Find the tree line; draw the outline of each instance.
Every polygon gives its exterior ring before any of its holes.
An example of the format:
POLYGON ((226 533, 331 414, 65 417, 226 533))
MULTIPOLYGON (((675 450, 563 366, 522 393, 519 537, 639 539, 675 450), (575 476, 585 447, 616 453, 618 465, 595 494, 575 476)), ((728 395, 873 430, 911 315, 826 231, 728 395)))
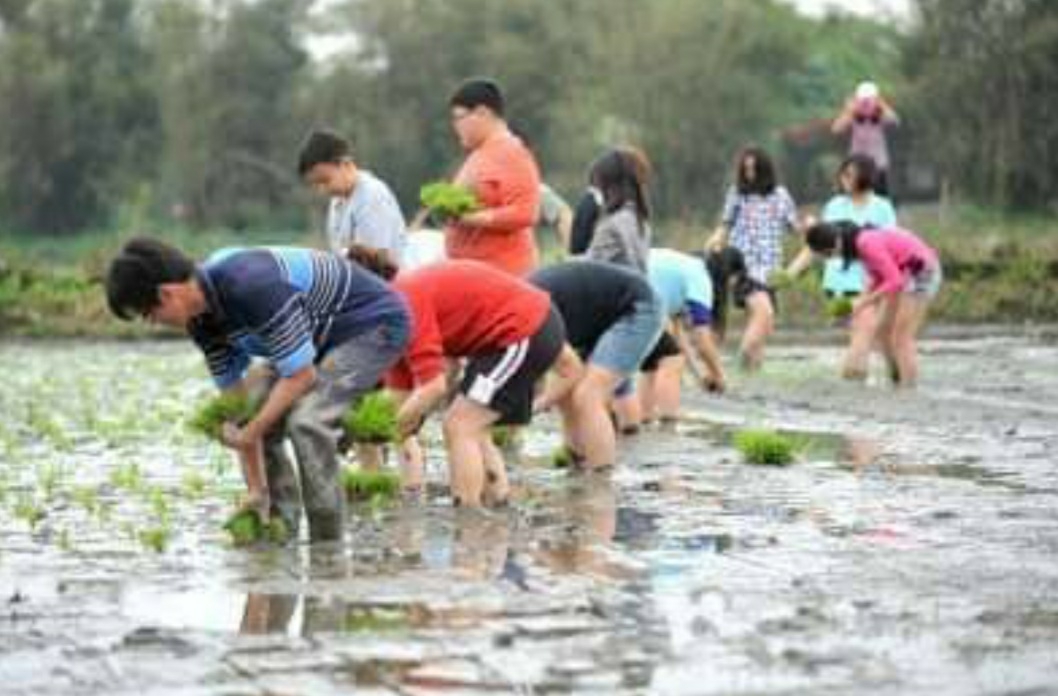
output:
POLYGON ((570 196, 583 188, 587 166, 608 144, 640 145, 655 163, 655 202, 662 217, 712 222, 737 149, 750 141, 765 145, 783 161, 785 128, 831 117, 857 81, 869 77, 880 83, 915 132, 915 156, 933 161, 958 194, 985 204, 1035 210, 1054 205, 1058 158, 1058 123, 1051 116, 1058 91, 1058 4, 1042 0, 918 0, 918 18, 905 30, 850 17, 805 18, 777 0, 503 0, 347 0, 325 3, 302 0, 0 0, 0 229, 58 235, 146 220, 174 220, 192 227, 305 227, 309 201, 293 166, 300 138, 313 126, 329 125, 351 137, 359 161, 391 183, 409 214, 421 184, 450 174, 460 157, 446 117, 449 92, 464 76, 489 74, 506 87, 512 123, 530 143, 549 182, 570 196), (321 59, 310 50, 329 35, 345 38, 338 52, 321 59))

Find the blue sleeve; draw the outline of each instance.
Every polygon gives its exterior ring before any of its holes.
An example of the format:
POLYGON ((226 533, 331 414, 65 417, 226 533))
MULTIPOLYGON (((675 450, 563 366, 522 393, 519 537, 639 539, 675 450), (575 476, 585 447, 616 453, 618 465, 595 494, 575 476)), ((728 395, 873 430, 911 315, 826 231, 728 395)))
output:
POLYGON ((711 325, 713 318, 712 312, 710 308, 693 300, 688 299, 685 304, 687 315, 693 327, 711 325))
POLYGON ((684 292, 686 304, 696 303, 710 310, 714 303, 712 282, 704 264, 695 259, 694 263, 689 265, 685 271, 684 292))

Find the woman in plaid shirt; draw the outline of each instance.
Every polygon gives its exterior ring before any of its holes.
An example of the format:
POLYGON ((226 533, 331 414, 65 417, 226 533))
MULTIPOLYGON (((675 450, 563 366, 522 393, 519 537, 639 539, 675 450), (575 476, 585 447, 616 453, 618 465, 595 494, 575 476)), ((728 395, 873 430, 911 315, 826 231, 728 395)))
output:
POLYGON ((796 230, 796 205, 786 188, 778 184, 774 166, 769 156, 760 148, 751 146, 742 150, 737 157, 735 183, 726 193, 719 229, 707 245, 710 249, 719 249, 729 244, 741 252, 745 260, 746 274, 734 292, 736 305, 747 309, 748 317, 740 348, 742 364, 748 370, 758 369, 762 361, 766 339, 773 332, 776 301, 774 289, 769 285, 769 276, 782 268, 782 235, 796 230))

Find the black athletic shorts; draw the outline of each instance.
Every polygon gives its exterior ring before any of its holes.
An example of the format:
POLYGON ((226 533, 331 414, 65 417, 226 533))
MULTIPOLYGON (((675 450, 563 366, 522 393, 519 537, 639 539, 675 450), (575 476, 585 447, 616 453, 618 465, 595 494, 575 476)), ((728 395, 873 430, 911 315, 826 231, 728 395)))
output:
POLYGON ((665 330, 661 335, 652 350, 644 360, 640 367, 640 372, 651 373, 657 370, 661 360, 665 358, 675 356, 681 353, 679 346, 676 340, 669 331, 665 330))
POLYGON ((464 369, 460 392, 469 399, 500 414, 498 425, 525 425, 531 420, 535 384, 553 365, 565 342, 566 334, 564 324, 553 306, 545 321, 533 335, 501 350, 468 357, 464 369))
POLYGON ((747 300, 749 296, 757 292, 765 292, 768 294, 772 304, 773 310, 777 313, 779 307, 775 290, 770 286, 750 278, 747 276, 742 276, 735 284, 733 300, 736 306, 741 309, 745 309, 747 300))

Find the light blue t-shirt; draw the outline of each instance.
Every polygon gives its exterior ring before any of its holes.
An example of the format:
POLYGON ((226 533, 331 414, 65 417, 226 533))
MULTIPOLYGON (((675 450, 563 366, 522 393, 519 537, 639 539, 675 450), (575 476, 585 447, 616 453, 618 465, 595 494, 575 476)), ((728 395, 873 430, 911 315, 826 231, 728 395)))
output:
MULTIPOLYGON (((849 195, 836 195, 827 202, 822 213, 823 222, 851 221, 861 226, 886 227, 896 226, 896 213, 888 198, 871 193, 865 205, 856 205, 849 195)), ((866 278, 862 264, 856 260, 845 269, 843 259, 831 259, 826 260, 823 278, 823 289, 836 295, 863 293, 866 278)))
POLYGON ((667 317, 674 317, 688 311, 688 302, 694 302, 711 311, 713 306, 713 290, 710 277, 702 260, 693 256, 667 248, 656 248, 650 250, 648 258, 648 270, 651 284, 663 300, 667 317))
POLYGON ((388 250, 394 259, 399 260, 403 258, 406 239, 406 227, 403 215, 396 198, 387 184, 370 172, 362 169, 357 172, 357 181, 351 196, 344 198, 332 198, 328 213, 327 224, 328 243, 333 252, 344 255, 345 249, 355 242, 371 248, 388 250))

